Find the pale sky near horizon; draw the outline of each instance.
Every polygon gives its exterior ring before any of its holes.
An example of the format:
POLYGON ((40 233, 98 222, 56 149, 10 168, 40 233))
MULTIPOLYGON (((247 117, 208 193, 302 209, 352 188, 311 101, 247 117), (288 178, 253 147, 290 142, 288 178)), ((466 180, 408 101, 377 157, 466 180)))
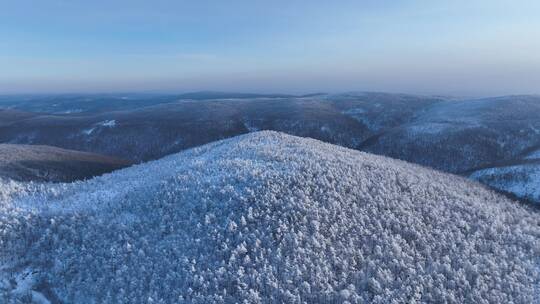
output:
POLYGON ((540 1, 525 0, 429 1, 383 0, 375 1, 260 1, 256 0, 228 1, 158 1, 119 0, 115 1, 43 0, 0 0, 0 93, 14 93, 152 91, 177 92, 205 90, 289 93, 356 91, 376 91, 455 95, 475 95, 540 94, 540 1))

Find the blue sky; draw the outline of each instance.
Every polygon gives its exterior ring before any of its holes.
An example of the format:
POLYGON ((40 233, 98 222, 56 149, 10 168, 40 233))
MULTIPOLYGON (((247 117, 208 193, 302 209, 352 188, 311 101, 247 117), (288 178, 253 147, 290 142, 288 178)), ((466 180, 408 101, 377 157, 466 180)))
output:
POLYGON ((300 93, 318 91, 330 92, 360 90, 434 94, 471 95, 492 95, 526 93, 540 93, 540 1, 504 1, 500 0, 454 1, 317 1, 233 1, 156 1, 120 0, 116 1, 0 0, 0 93, 79 92, 224 90, 231 91, 300 93))

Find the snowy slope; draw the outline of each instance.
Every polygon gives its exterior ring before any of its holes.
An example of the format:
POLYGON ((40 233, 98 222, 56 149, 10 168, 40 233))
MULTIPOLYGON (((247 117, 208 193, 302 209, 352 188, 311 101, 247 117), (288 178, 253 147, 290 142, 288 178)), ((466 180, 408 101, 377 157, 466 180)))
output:
POLYGON ((535 151, 534 151, 528 154, 525 158, 526 159, 540 159, 540 149, 535 151))
POLYGON ((338 303, 346 301, 353 303, 532 303, 538 298, 540 242, 540 217, 532 210, 462 178, 444 174, 399 161, 274 132, 256 132, 196 148, 155 161, 135 166, 84 182, 44 185, 9 182, 0 187, 0 298, 9 303, 22 299, 72 303, 257 303, 262 302, 307 303, 338 303))
POLYGON ((477 171, 471 174, 470 177, 482 183, 490 186, 496 189, 511 193, 519 197, 536 203, 540 202, 540 161, 535 162, 499 167, 489 168, 477 171))
POLYGON ((483 99, 439 102, 427 106, 416 112, 414 118, 409 122, 387 130, 366 141, 363 150, 369 152, 383 155, 408 161, 451 173, 462 174, 479 167, 491 167, 502 161, 517 161, 522 159, 522 154, 534 147, 540 147, 540 96, 505 96, 501 97, 483 99))

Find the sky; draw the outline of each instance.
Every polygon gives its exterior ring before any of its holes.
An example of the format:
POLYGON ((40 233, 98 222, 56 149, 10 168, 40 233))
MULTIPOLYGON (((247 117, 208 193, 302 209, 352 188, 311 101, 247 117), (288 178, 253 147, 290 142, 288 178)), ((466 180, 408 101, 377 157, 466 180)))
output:
POLYGON ((353 1, 242 0, 218 1, 202 0, 184 1, 96 0, 92 1, 66 0, 0 0, 0 93, 186 92, 203 90, 286 93, 373 91, 470 96, 540 93, 540 0, 412 1, 403 0, 353 1))

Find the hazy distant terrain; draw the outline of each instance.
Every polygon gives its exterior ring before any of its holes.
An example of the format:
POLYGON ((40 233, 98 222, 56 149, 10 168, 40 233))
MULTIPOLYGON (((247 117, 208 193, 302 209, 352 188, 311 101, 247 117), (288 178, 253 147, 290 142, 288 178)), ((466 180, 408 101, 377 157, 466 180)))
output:
POLYGON ((525 158, 525 152, 540 144, 540 97, 528 96, 509 96, 507 97, 459 101, 450 101, 431 105, 422 109, 412 121, 386 131, 371 140, 365 147, 369 151, 411 161, 450 172, 458 173, 500 162, 525 158))
MULTIPOLYGON (((181 95, 110 95, 27 97, 23 100, 6 97, 0 99, 0 143, 42 144, 115 156, 138 162, 151 160, 195 146, 241 134, 261 130, 273 130, 317 139, 347 147, 405 160, 449 172, 470 176, 503 190, 516 189, 501 182, 487 182, 488 178, 481 178, 488 168, 529 160, 528 170, 519 170, 522 181, 537 182, 536 175, 527 173, 536 171, 539 163, 529 163, 540 156, 540 96, 517 96, 464 100, 453 98, 377 93, 314 94, 304 96, 201 92, 181 95)), ((497 181, 508 180, 510 175, 506 174, 497 181)), ((490 172, 490 180, 494 179, 498 172, 490 172)), ((510 191, 522 197, 521 193, 510 191)))
MULTIPOLYGON (((64 114, 91 113, 124 110, 132 110, 136 108, 144 107, 158 104, 169 103, 181 100, 200 100, 223 99, 245 99, 268 98, 296 98, 301 96, 282 94, 261 94, 239 93, 213 92, 195 92, 175 95, 155 94, 97 94, 87 95, 73 94, 51 95, 14 95, 0 96, 0 108, 24 111, 54 114, 64 114)), ((320 95, 318 94, 311 94, 306 96, 320 95)))
POLYGON ((109 157, 91 153, 68 150, 48 146, 34 145, 24 145, 0 144, 0 178, 22 181, 53 182, 70 182, 76 180, 85 179, 113 171, 128 166, 129 162, 117 158, 109 157))
MULTIPOLYGON (((11 120, 0 128, 0 142, 36 144, 43 144, 114 155, 136 161, 143 161, 153 159, 188 148, 223 138, 259 130, 275 130, 297 135, 311 137, 353 148, 359 148, 364 141, 382 129, 399 125, 410 120, 417 110, 442 100, 437 98, 371 93, 357 95, 339 95, 335 96, 319 95, 304 97, 260 97, 207 99, 203 100, 183 99, 173 101, 169 98, 162 97, 149 106, 140 107, 136 102, 131 108, 115 111, 94 111, 66 114, 58 114, 54 112, 19 112, 28 108, 21 106, 16 110, 19 116, 26 115, 17 120, 11 120)), ((5 117, 13 116, 14 106, 12 105, 0 112, 0 122, 5 117)), ((70 103, 65 100, 62 111, 69 111, 70 103)), ((80 97, 72 102, 78 104, 80 97)), ((41 99, 37 99, 36 104, 42 103, 41 99)))

